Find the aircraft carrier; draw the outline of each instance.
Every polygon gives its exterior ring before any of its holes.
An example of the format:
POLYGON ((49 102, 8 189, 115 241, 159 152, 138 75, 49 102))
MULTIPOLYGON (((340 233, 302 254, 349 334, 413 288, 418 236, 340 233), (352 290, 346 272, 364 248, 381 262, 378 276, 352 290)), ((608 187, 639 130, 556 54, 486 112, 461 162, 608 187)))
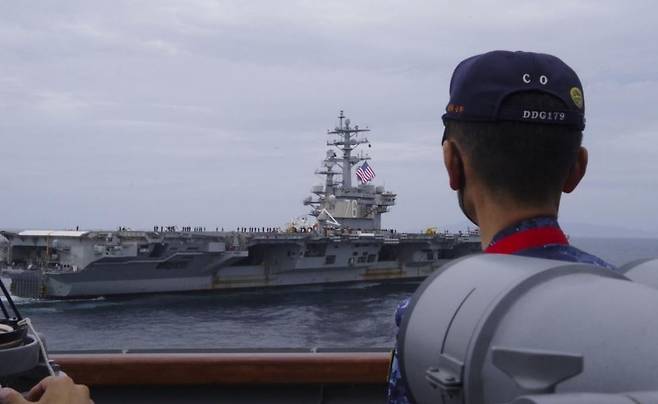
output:
POLYGON ((312 195, 304 200, 315 220, 299 219, 282 228, 241 228, 231 231, 207 231, 203 228, 154 227, 152 231, 134 231, 123 228, 115 231, 42 230, 0 231, 0 267, 4 263, 3 276, 11 279, 11 289, 14 296, 47 299, 80 298, 148 293, 205 291, 209 290, 401 279, 423 278, 451 259, 481 250, 478 232, 452 234, 430 230, 423 233, 407 234, 381 228, 381 216, 395 205, 396 194, 371 184, 375 174, 368 162, 369 156, 358 149, 369 142, 364 135, 369 129, 352 126, 341 110, 338 126, 327 132, 330 138, 322 167, 315 173, 324 176, 324 183, 311 188, 312 195))

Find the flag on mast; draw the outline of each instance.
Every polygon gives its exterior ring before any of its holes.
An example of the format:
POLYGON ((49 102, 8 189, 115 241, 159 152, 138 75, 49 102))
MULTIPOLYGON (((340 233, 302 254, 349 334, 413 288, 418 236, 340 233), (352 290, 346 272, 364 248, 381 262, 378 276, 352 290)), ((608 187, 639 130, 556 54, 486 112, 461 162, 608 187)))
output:
POLYGON ((363 184, 365 184, 372 180, 375 176, 375 172, 373 170, 368 164, 367 162, 364 162, 364 164, 356 170, 355 174, 361 182, 363 184))

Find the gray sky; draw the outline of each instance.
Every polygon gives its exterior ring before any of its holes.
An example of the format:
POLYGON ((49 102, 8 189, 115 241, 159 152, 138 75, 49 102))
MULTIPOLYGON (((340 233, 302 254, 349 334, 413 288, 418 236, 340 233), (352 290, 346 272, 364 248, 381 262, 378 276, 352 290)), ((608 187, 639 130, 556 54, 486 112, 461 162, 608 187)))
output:
POLYGON ((658 235, 657 203, 658 199, 658 4, 648 1, 489 1, 467 2, 421 1, 161 1, 68 1, 4 2, 0 20, 0 228, 113 228, 120 225, 150 229, 153 225, 258 226, 280 225, 308 211, 301 202, 321 179, 313 175, 325 153, 326 129, 334 127, 340 108, 359 126, 369 126, 376 181, 398 194, 398 204, 384 219, 384 226, 416 231, 427 227, 453 225, 463 221, 443 169, 440 152, 441 116, 447 100, 447 85, 453 68, 462 58, 493 49, 541 51, 561 57, 578 72, 584 85, 588 124, 584 141, 590 152, 590 171, 578 190, 562 202, 561 221, 633 229, 643 235, 658 235))

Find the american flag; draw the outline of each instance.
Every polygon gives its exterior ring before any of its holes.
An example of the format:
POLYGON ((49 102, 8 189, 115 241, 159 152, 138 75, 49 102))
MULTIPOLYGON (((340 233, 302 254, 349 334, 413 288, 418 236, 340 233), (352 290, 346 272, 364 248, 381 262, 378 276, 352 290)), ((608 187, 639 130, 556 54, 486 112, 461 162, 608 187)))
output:
POLYGON ((375 173, 372 169, 367 163, 368 162, 364 162, 364 164, 356 170, 355 174, 361 182, 363 184, 364 184, 370 181, 375 177, 375 173))

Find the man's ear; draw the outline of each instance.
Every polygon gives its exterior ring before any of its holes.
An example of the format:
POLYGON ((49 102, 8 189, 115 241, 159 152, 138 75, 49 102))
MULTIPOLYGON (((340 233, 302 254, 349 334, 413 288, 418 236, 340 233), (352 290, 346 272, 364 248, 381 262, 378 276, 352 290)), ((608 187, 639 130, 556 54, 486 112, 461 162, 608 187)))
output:
POLYGON ((588 161, 588 151, 583 147, 579 148, 576 160, 570 169, 568 176, 563 187, 563 192, 568 193, 572 192, 577 186, 584 176, 586 172, 588 161))
POLYGON ((463 187, 464 179, 464 168, 461 153, 454 142, 447 140, 442 144, 444 162, 449 178, 449 183, 452 190, 458 190, 463 187))

